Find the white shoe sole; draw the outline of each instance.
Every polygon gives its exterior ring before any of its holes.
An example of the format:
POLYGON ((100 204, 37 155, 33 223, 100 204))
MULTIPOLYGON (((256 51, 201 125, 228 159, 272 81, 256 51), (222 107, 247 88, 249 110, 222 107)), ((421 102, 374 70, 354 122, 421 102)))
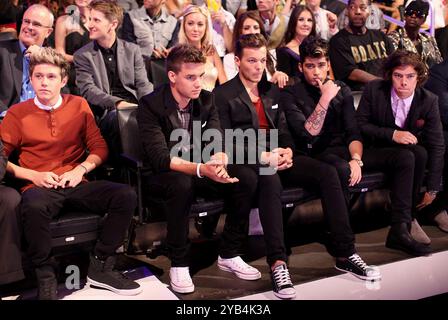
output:
POLYGON ((296 292, 295 292, 292 294, 286 294, 278 293, 274 291, 273 290, 274 295, 279 298, 282 299, 292 299, 296 297, 296 292))
POLYGON ((252 274, 245 274, 232 269, 226 266, 225 266, 218 264, 219 269, 221 270, 235 274, 238 278, 245 280, 251 280, 249 281, 256 280, 257 280, 261 278, 261 274, 260 272, 252 274))
POLYGON ((177 293, 185 294, 189 293, 193 293, 195 289, 194 285, 187 287, 180 287, 175 285, 171 282, 170 281, 170 285, 173 291, 175 291, 177 293))
POLYGON ((87 276, 87 281, 89 285, 109 290, 120 295, 124 295, 128 296, 137 295, 141 293, 143 291, 141 287, 134 289, 124 290, 115 288, 103 283, 93 280, 88 277, 87 276))
POLYGON ((376 281, 381 279, 381 275, 380 275, 373 277, 366 276, 362 276, 350 271, 339 268, 335 265, 334 268, 342 272, 349 273, 358 278, 363 280, 370 281, 376 281))

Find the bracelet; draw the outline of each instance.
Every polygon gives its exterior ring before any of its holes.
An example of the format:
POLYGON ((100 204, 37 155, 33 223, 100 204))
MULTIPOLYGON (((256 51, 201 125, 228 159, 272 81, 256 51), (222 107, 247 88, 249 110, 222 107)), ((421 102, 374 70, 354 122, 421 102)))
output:
POLYGON ((327 111, 328 109, 329 108, 324 108, 320 102, 321 101, 318 101, 318 105, 324 110, 327 111))
POLYGON ((79 167, 80 165, 83 169, 84 167, 85 173, 86 175, 88 173, 88 171, 87 167, 82 164, 79 164, 79 167))
POLYGON ((198 163, 196 169, 196 173, 198 178, 204 178, 204 177, 200 175, 200 168, 202 164, 203 163, 198 163))

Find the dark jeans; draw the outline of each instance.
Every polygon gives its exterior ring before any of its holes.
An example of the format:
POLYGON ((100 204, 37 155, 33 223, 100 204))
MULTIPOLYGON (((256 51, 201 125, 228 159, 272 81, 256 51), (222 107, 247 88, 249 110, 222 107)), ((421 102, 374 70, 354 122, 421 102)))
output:
POLYGON ((22 202, 21 211, 24 222, 24 232, 28 247, 28 254, 35 267, 54 263, 52 258, 51 251, 52 246, 49 225, 52 219, 59 214, 62 208, 67 206, 99 214, 107 214, 98 240, 94 249, 94 254, 102 258, 113 255, 115 251, 122 243, 137 205, 137 197, 133 189, 126 185, 105 181, 83 182, 74 188, 60 189, 48 189, 37 187, 33 187, 25 191, 22 195, 22 202))
POLYGON ((117 115, 116 109, 107 111, 103 117, 98 120, 98 126, 102 135, 107 143, 109 150, 109 155, 108 162, 115 167, 118 167, 120 163, 120 154, 122 153, 121 140, 118 120, 117 115))
POLYGON ((21 261, 22 261, 20 238, 21 238, 19 212, 18 208, 21 198, 19 193, 15 190, 6 186, 0 185, 0 285, 9 283, 20 280, 24 278, 21 261))
POLYGON ((299 186, 315 192, 319 193, 321 197, 323 210, 327 226, 330 233, 329 253, 336 257, 347 257, 356 252, 355 247, 355 238, 350 225, 347 205, 346 201, 337 171, 333 166, 307 156, 299 155, 294 157, 292 167, 284 171, 280 171, 279 174, 285 187, 295 187, 299 186))
POLYGON ((169 258, 173 267, 182 267, 189 266, 190 262, 190 243, 188 238, 189 226, 189 213, 195 196, 202 196, 207 198, 211 195, 217 194, 220 187, 218 184, 206 178, 202 179, 178 172, 171 171, 152 175, 146 176, 146 185, 150 191, 145 196, 149 201, 151 210, 159 210, 163 212, 167 222, 167 239, 166 239, 169 258))
POLYGON ((284 246, 280 196, 281 192, 281 186, 278 176, 258 176, 256 169, 247 166, 237 165, 229 165, 228 170, 230 175, 238 177, 240 181, 234 184, 220 184, 206 178, 202 179, 177 172, 167 172, 148 176, 146 180, 150 192, 147 196, 153 206, 163 211, 167 220, 167 245, 172 267, 184 267, 190 264, 189 249, 190 245, 188 237, 189 213, 194 197, 201 196, 220 195, 226 198, 229 208, 222 236, 220 255, 224 258, 231 258, 237 256, 241 246, 247 237, 247 223, 254 198, 258 192, 257 202, 260 209, 260 218, 264 229, 267 252, 267 260, 270 265, 277 260, 286 261, 286 251, 284 246))

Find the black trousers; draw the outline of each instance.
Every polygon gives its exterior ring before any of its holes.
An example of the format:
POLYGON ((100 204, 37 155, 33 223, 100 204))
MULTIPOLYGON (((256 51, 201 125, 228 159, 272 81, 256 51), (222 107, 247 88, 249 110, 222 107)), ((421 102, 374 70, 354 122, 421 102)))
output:
MULTIPOLYGON (((364 150, 363 157, 364 166, 362 172, 377 171, 381 171, 386 173, 391 183, 392 223, 409 222, 411 215, 415 217, 417 213, 415 208, 420 198, 420 191, 422 186, 427 159, 427 153, 423 146, 417 145, 402 145, 389 148, 368 148, 364 150)), ((317 155, 315 157, 320 160, 330 164, 335 167, 338 173, 345 197, 348 201, 349 194, 348 189, 349 185, 350 171, 348 163, 351 157, 347 147, 332 147, 317 155)))
POLYGON ((230 176, 237 177, 240 182, 227 186, 230 188, 229 192, 228 201, 230 209, 227 215, 221 245, 221 256, 224 258, 230 258, 236 256, 236 252, 241 244, 247 236, 247 222, 249 218, 250 211, 252 207, 257 207, 259 210, 260 221, 263 229, 266 251, 267 262, 270 267, 278 260, 287 262, 287 257, 284 238, 281 195, 282 191, 282 186, 279 174, 265 175, 260 174, 260 167, 256 165, 228 165, 228 171, 230 176))
POLYGON ((182 267, 189 266, 190 262, 189 250, 190 246, 188 238, 189 214, 194 197, 199 196, 209 197, 211 195, 218 195, 226 198, 229 209, 227 215, 221 242, 220 255, 224 258, 231 258, 237 256, 240 251, 242 243, 247 239, 247 223, 254 199, 258 195, 257 201, 260 209, 260 217, 265 235, 267 251, 267 260, 270 266, 277 260, 287 261, 286 252, 284 244, 280 195, 281 191, 281 185, 278 176, 259 176, 255 167, 239 165, 228 165, 229 175, 239 178, 240 182, 233 184, 220 184, 205 178, 203 179, 177 172, 167 172, 148 176, 146 180, 149 191, 147 196, 153 206, 164 212, 167 220, 167 245, 172 267, 182 267))
POLYGON ((350 225, 347 205, 338 173, 335 167, 324 162, 304 155, 294 156, 293 165, 290 169, 278 172, 285 187, 295 187, 299 186, 312 191, 319 193, 321 197, 323 210, 327 227, 330 233, 330 243, 328 243, 329 253, 336 257, 347 257, 356 252, 355 247, 355 238, 350 225))
POLYGON ((19 210, 18 210, 21 199, 20 194, 15 190, 6 186, 0 185, 0 285, 9 283, 20 280, 24 278, 22 267, 22 260, 20 240, 21 238, 20 225, 19 210))
POLYGON ((22 195, 21 211, 24 223, 24 232, 28 247, 28 254, 35 267, 54 263, 51 253, 51 236, 49 226, 51 219, 58 215, 64 206, 68 206, 100 214, 107 213, 101 233, 94 249, 94 254, 100 257, 106 257, 114 254, 116 249, 121 245, 137 205, 137 196, 133 189, 127 185, 104 181, 83 182, 74 188, 60 189, 48 189, 37 187, 33 187, 25 191, 22 195))

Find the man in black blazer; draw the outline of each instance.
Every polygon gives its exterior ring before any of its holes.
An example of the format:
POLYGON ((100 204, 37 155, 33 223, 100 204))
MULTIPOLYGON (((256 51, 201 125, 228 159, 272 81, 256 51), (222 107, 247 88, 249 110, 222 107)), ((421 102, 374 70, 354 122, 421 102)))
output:
POLYGON ((342 271, 349 272, 359 278, 366 280, 376 280, 381 278, 380 270, 372 266, 368 266, 356 252, 355 243, 355 237, 349 222, 349 185, 356 185, 361 179, 361 166, 362 146, 360 134, 355 121, 353 102, 350 89, 342 82, 334 82, 328 79, 328 75, 330 67, 327 42, 319 38, 309 37, 301 43, 299 48, 301 59, 299 66, 302 75, 294 85, 286 88, 282 94, 280 105, 285 111, 287 121, 295 142, 296 150, 295 165, 282 176, 284 183, 288 185, 301 186, 308 189, 313 189, 321 194, 324 215, 330 232, 329 251, 336 259, 336 268, 342 271))
POLYGON ((19 226, 18 209, 21 198, 19 193, 15 190, 1 184, 6 171, 7 158, 3 151, 3 145, 0 140, 0 234, 2 235, 0 238, 0 285, 6 284, 20 280, 24 278, 24 274, 22 270, 22 257, 20 241, 20 231, 19 226))
MULTIPOLYGON (((443 127, 445 146, 448 144, 448 59, 446 59, 441 63, 430 68, 429 78, 424 87, 438 96, 438 102, 441 119, 443 127)), ((426 210, 431 217, 432 215, 434 221, 443 232, 448 232, 448 216, 447 212, 448 204, 448 195, 447 190, 444 190, 438 194, 436 199, 431 206, 426 210)), ((448 186, 448 166, 446 165, 448 162, 448 153, 446 149, 445 154, 445 164, 443 178, 443 185, 448 186)))
MULTIPOLYGON (((276 172, 292 167, 292 156, 293 142, 287 129, 284 113, 278 107, 279 90, 277 86, 267 81, 262 81, 263 73, 266 67, 267 51, 267 44, 265 39, 258 34, 250 34, 241 37, 235 44, 235 62, 238 66, 240 71, 236 77, 215 89, 216 101, 221 122, 222 128, 228 132, 233 131, 236 136, 236 142, 231 151, 227 147, 230 143, 226 140, 226 151, 236 155, 230 159, 236 164, 228 171, 233 175, 246 183, 258 208, 265 241, 267 261, 270 268, 274 294, 278 297, 284 299, 290 299, 295 297, 295 290, 291 282, 287 265, 287 256, 284 241, 281 196, 282 188, 280 179, 276 172), (240 138, 246 134, 252 134, 252 138, 244 139, 240 138), (274 135, 278 133, 278 140, 274 135), (269 173, 270 168, 275 169, 269 173)), ((245 209, 245 216, 239 217, 240 225, 239 230, 233 230, 232 238, 227 239, 223 236, 223 241, 233 241, 245 237, 245 223, 248 219, 252 203, 250 199, 236 203, 245 209)))
MULTIPOLYGON (((206 196, 220 191, 225 192, 229 189, 233 199, 232 203, 238 205, 250 200, 246 194, 252 187, 246 183, 236 183, 239 179, 230 177, 226 169, 228 161, 227 155, 223 152, 222 133, 213 94, 201 89, 206 59, 200 50, 188 45, 180 45, 172 49, 167 58, 167 70, 170 83, 162 86, 152 93, 143 97, 139 103, 138 121, 141 141, 143 145, 145 174, 151 203, 163 203, 161 209, 167 216, 167 244, 171 261, 170 282, 172 289, 179 293, 189 293, 195 290, 189 271, 189 245, 188 236, 189 214, 194 196, 200 193, 206 196), (222 142, 211 142, 202 136, 209 133, 222 142), (234 184, 228 188, 224 188, 222 184, 234 184), (209 150, 209 155, 204 154, 209 150)), ((234 273, 240 278, 247 280, 255 280, 261 277, 260 271, 246 264, 237 255, 228 256, 224 245, 218 263, 221 269, 234 273)), ((231 239, 234 230, 238 228, 239 217, 245 214, 243 205, 230 209, 229 216, 235 216, 236 219, 227 218, 224 228, 223 237, 231 239)), ((234 246, 232 242, 227 246, 234 246)))
MULTIPOLYGON (((430 240, 419 226, 416 220, 411 223, 412 219, 416 217, 417 211, 428 205, 435 199, 437 192, 441 190, 444 151, 445 151, 442 128, 438 107, 437 97, 420 86, 427 78, 427 70, 417 54, 399 50, 388 57, 384 67, 384 80, 373 81, 367 85, 363 93, 357 113, 357 120, 365 141, 365 145, 369 147, 365 152, 363 160, 368 168, 383 170, 390 172, 393 178, 391 189, 392 211, 392 226, 387 239, 386 245, 392 248, 402 249, 405 239, 412 240, 409 236, 409 230, 413 229, 412 236, 419 242, 426 243, 428 253, 430 240), (426 168, 428 170, 426 178, 426 191, 421 199, 420 193, 426 168)), ((421 250, 411 250, 410 254, 426 253, 422 246, 421 250)))
POLYGON ((17 40, 0 41, 0 72, 1 76, 0 95, 0 119, 3 118, 8 108, 14 104, 24 101, 35 96, 29 78, 28 70, 29 62, 28 56, 38 48, 42 46, 46 38, 52 33, 54 18, 50 10, 46 6, 36 4, 29 7, 24 13, 20 33, 17 40))

